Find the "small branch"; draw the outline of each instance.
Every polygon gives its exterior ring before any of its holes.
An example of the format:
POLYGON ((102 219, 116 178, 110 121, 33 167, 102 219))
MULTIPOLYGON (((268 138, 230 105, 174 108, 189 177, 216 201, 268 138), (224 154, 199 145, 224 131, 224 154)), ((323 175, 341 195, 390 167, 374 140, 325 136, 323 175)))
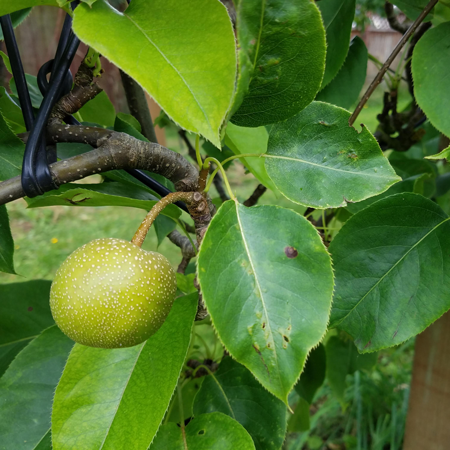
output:
POLYGON ((50 118, 49 123, 60 122, 68 115, 72 115, 82 108, 87 102, 91 100, 103 90, 93 81, 94 77, 93 73, 93 69, 88 67, 84 62, 82 62, 75 77, 73 89, 59 100, 53 108, 50 118))
POLYGON ((194 147, 187 136, 186 131, 181 129, 178 132, 179 135, 182 139, 186 145, 188 149, 188 153, 189 155, 193 160, 193 161, 197 162, 196 152, 194 147))
MULTIPOLYGON (((87 143, 98 148, 89 152, 52 164, 50 168, 54 181, 57 186, 80 179, 93 174, 119 169, 138 169, 147 170, 160 174, 173 182, 178 191, 188 192, 196 191, 198 174, 197 170, 181 155, 158 144, 145 142, 123 133, 90 127, 62 125, 53 125, 47 129, 54 142, 72 142, 87 143)), ((21 183, 20 176, 0 183, 0 205, 25 196, 21 183)))
POLYGON ((389 67, 398 54, 402 49, 412 35, 434 6, 437 4, 438 0, 431 0, 426 7, 415 21, 409 28, 398 43, 378 73, 361 99, 349 120, 349 125, 352 126, 357 118, 363 107, 381 81, 389 67))
POLYGON ((142 133, 150 142, 157 142, 156 134, 154 128, 153 123, 148 106, 147 99, 144 91, 140 85, 136 81, 121 70, 120 73, 131 115, 132 115, 137 119, 141 126, 142 133))
POLYGON ((249 198, 245 201, 243 202, 244 206, 250 207, 256 205, 259 199, 267 190, 267 189, 264 185, 260 184, 259 184, 249 198))
POLYGON ((394 6, 388 1, 386 1, 384 7, 387 19, 392 30, 400 32, 399 33, 403 34, 407 31, 410 24, 405 20, 405 22, 404 23, 400 23, 396 14, 395 15, 394 6))
POLYGON ((187 267, 191 259, 196 256, 196 252, 193 247, 189 239, 185 236, 181 234, 178 230, 173 230, 168 236, 169 240, 174 244, 180 248, 182 253, 182 260, 178 267, 177 272, 184 274, 187 267))
POLYGON ((184 201, 188 205, 192 202, 194 193, 192 192, 174 192, 164 197, 155 204, 149 212, 139 227, 131 241, 134 244, 141 247, 150 228, 153 223, 161 212, 169 205, 176 202, 180 201, 184 201))

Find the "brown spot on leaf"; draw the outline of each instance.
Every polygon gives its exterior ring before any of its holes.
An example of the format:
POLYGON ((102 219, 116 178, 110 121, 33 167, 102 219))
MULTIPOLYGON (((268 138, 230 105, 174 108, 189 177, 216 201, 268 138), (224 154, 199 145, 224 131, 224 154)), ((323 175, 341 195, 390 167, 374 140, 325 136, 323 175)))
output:
POLYGON ((287 257, 291 259, 295 258, 298 256, 298 252, 294 247, 288 246, 286 247, 285 247, 284 251, 287 257))
POLYGON ((31 307, 27 307, 29 308, 27 309, 29 312, 33 311, 33 307, 29 306, 31 307))
POLYGON ((265 329, 266 324, 264 321, 262 324, 262 329, 265 329))
POLYGON ((285 342, 290 342, 289 337, 285 335, 283 335, 283 338, 285 342))

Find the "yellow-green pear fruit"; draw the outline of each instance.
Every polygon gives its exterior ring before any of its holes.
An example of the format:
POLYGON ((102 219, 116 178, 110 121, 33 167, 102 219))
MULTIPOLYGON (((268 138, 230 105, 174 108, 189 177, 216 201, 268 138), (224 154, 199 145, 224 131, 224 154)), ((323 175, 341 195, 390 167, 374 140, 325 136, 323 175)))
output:
POLYGON ((176 294, 176 275, 168 260, 159 253, 146 251, 128 241, 117 239, 97 239, 86 244, 75 251, 65 260, 58 270, 51 288, 50 301, 51 312, 56 323, 63 333, 76 342, 88 346, 106 348, 121 348, 134 346, 146 340, 160 328, 169 313, 176 294))

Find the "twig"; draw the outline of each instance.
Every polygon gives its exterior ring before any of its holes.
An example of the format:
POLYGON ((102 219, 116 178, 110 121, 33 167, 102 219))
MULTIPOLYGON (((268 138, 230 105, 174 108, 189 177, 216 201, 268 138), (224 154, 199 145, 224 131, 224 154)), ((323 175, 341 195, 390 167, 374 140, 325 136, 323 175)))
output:
POLYGON ((131 115, 132 115, 137 119, 141 126, 141 132, 150 142, 157 142, 156 134, 154 128, 153 123, 148 106, 147 99, 144 91, 140 85, 136 81, 121 70, 120 71, 121 77, 131 115))
POLYGON ((419 16, 409 28, 398 43, 386 61, 383 65, 365 93, 361 99, 349 120, 349 125, 352 126, 357 118, 363 107, 381 81, 390 65, 415 31, 420 24, 425 18, 434 6, 437 4, 438 0, 430 0, 426 7, 419 16))
POLYGON ((243 202, 244 206, 250 207, 256 205, 260 197, 265 193, 267 189, 264 185, 260 184, 259 184, 249 198, 245 201, 243 202))
POLYGON ((197 162, 196 152, 194 147, 187 136, 186 131, 181 129, 178 132, 179 135, 182 139, 186 145, 188 149, 188 153, 189 155, 193 160, 193 161, 197 162))
POLYGON ((178 267, 177 272, 184 274, 187 267, 191 259, 196 256, 195 251, 189 239, 185 236, 181 234, 178 230, 173 230, 168 236, 169 240, 174 244, 180 248, 182 253, 182 260, 178 267))

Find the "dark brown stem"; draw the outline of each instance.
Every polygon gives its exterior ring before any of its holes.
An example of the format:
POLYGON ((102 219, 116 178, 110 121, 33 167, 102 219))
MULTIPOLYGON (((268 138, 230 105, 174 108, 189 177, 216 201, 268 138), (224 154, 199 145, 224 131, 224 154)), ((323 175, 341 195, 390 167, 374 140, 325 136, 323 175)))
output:
POLYGON ((150 142, 157 142, 156 134, 154 128, 145 93, 141 86, 136 81, 121 70, 120 73, 131 115, 132 115, 137 119, 141 126, 141 132, 150 142))
POLYGON ((358 104, 355 110, 349 120, 349 125, 352 126, 357 118, 362 109, 376 88, 382 80, 386 72, 393 61, 416 30, 417 28, 436 4, 437 4, 438 0, 430 0, 426 7, 414 22, 408 29, 396 46, 386 61, 383 65, 358 104))
POLYGON ((187 136, 186 131, 184 130, 179 130, 178 133, 186 145, 188 149, 188 153, 191 158, 197 163, 197 161, 196 152, 194 147, 187 136))
POLYGON ((407 31, 410 24, 405 19, 405 22, 401 23, 398 21, 398 17, 395 13, 393 5, 390 2, 386 1, 384 7, 387 19, 391 28, 393 30, 403 34, 407 31))
POLYGON ((249 198, 245 201, 243 202, 244 206, 250 207, 256 205, 260 197, 265 193, 267 189, 264 185, 260 184, 259 184, 249 198))
MULTIPOLYGON (((52 125, 48 130, 52 137, 53 142, 75 142, 88 143, 98 148, 72 158, 54 163, 50 167, 54 181, 57 186, 80 179, 93 174, 119 169, 139 169, 148 170, 162 175, 173 182, 178 191, 191 192, 197 190, 197 184, 198 172, 188 161, 179 154, 168 149, 158 144, 145 142, 123 133, 89 127, 61 125, 52 125)), ((0 183, 0 205, 25 196, 21 183, 20 176, 0 183)))

